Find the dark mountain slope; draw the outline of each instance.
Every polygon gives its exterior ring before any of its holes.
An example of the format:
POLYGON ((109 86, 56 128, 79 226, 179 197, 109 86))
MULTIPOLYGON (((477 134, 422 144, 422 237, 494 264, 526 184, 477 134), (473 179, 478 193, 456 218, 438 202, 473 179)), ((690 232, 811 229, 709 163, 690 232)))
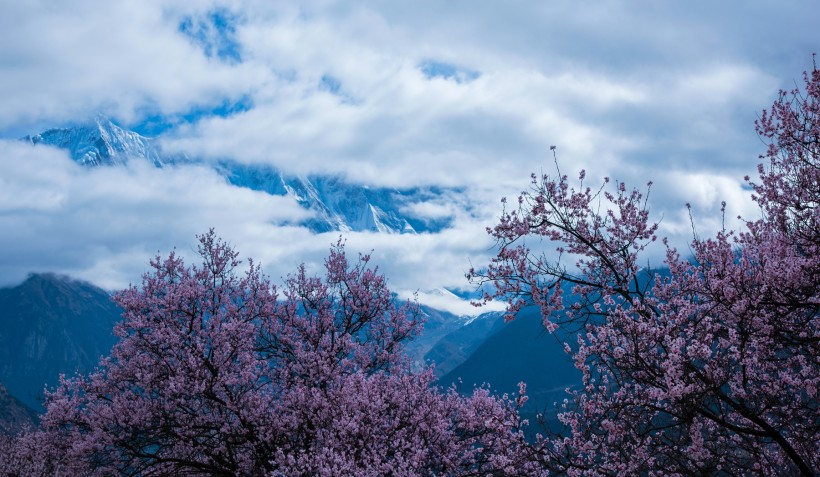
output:
POLYGON ((533 307, 522 309, 515 320, 506 324, 497 332, 491 335, 471 354, 469 358, 440 379, 439 383, 444 387, 460 381, 459 389, 466 392, 472 389, 474 385, 489 384, 492 389, 502 393, 517 393, 519 381, 527 382, 527 393, 530 397, 527 408, 533 410, 552 409, 553 403, 563 401, 566 387, 581 385, 581 374, 574 366, 556 338, 544 330, 538 310, 533 307))
POLYGON ((10 393, 34 409, 39 409, 44 385, 56 386, 60 372, 70 375, 76 372, 88 372, 96 365, 101 355, 106 355, 115 341, 112 331, 114 325, 119 319, 121 311, 112 301, 108 293, 90 284, 64 277, 49 274, 33 275, 17 287, 0 289, 0 382, 4 383, 10 393))
POLYGON ((0 435, 13 435, 28 426, 34 426, 37 422, 37 416, 35 411, 8 393, 7 389, 0 383, 0 435))
POLYGON ((491 312, 476 317, 467 323, 452 330, 438 340, 425 355, 425 361, 435 363, 435 375, 440 377, 446 374, 465 361, 488 337, 502 329, 504 325, 503 313, 491 312))

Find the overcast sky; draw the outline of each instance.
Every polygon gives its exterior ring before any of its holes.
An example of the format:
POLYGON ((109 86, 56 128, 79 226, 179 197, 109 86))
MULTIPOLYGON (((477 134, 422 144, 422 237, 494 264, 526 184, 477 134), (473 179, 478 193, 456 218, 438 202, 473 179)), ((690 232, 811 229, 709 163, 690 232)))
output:
POLYGON ((389 236, 367 233, 346 234, 351 250, 373 250, 395 289, 467 288, 463 271, 486 260, 492 244, 483 231, 500 212, 499 199, 527 188, 529 172, 552 171, 551 145, 556 145, 562 171, 573 174, 584 167, 593 180, 608 176, 639 186, 653 180, 652 214, 676 243, 684 246, 692 234, 684 204, 691 201, 700 232, 718 226, 720 200, 728 201, 729 216, 755 217, 741 178, 754 172, 763 145, 754 132, 754 119, 775 99, 778 89, 794 87, 820 44, 820 10, 814 1, 513 1, 312 1, 41 0, 0 2, 0 284, 17 282, 31 271, 55 271, 87 279, 112 290, 138 280, 152 254, 176 248, 190 254, 195 236, 213 226, 243 254, 260 260, 276 278, 303 261, 316 264, 338 233, 316 235, 290 224, 305 213, 289 200, 229 186, 207 167, 160 171, 143 166, 91 171, 78 167, 59 151, 19 144, 17 138, 52 127, 76 124, 102 113, 123 126, 161 139, 164 148, 204 159, 229 157, 249 163, 269 163, 289 173, 331 173, 364 185, 403 188, 434 185, 464 189, 464 195, 421 206, 415 213, 454 216, 453 227, 437 234, 389 236))

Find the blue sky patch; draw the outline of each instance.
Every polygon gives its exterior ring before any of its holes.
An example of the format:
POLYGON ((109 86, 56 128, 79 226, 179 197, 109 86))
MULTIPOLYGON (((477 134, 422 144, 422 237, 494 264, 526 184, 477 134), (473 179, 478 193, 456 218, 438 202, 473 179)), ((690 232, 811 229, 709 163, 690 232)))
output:
POLYGON ((459 84, 471 82, 480 76, 480 72, 464 68, 460 68, 452 64, 430 60, 426 60, 419 65, 419 68, 426 78, 430 79, 437 78, 452 80, 459 84))
POLYGON ((321 91, 325 91, 338 98, 341 104, 354 105, 358 104, 360 102, 343 90, 341 81, 335 77, 327 74, 326 74, 321 77, 317 88, 321 91))
POLYGON ((253 109, 253 102, 250 96, 245 95, 235 100, 226 100, 221 103, 214 105, 203 105, 197 106, 184 113, 171 115, 149 114, 139 123, 132 126, 131 129, 144 136, 152 137, 157 136, 181 124, 191 124, 207 117, 227 117, 253 109))
POLYGON ((237 63, 242 61, 241 52, 241 47, 236 37, 236 26, 239 17, 224 9, 218 9, 201 16, 188 16, 179 23, 179 31, 203 49, 206 56, 210 58, 215 57, 230 63, 237 63))
POLYGON ((339 80, 329 75, 323 75, 320 80, 320 89, 327 91, 334 95, 338 94, 341 86, 341 84, 339 80))

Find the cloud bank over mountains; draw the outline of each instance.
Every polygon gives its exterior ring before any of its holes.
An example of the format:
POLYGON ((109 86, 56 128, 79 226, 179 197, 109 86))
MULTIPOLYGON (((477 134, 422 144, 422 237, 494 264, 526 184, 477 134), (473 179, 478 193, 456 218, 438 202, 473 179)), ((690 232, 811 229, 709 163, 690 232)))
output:
POLYGON ((151 255, 178 246, 182 254, 192 248, 193 236, 213 226, 244 254, 263 261, 275 277, 302 261, 317 263, 338 232, 315 233, 297 225, 306 212, 293 200, 233 186, 207 166, 189 166, 163 170, 140 164, 86 171, 58 150, 21 143, 19 137, 85 122, 99 113, 144 135, 156 136, 163 150, 217 163, 228 159, 253 166, 265 165, 292 175, 324 175, 369 188, 436 188, 455 192, 408 205, 408 213, 433 220, 445 218, 451 226, 428 233, 390 235, 368 232, 344 233, 351 248, 364 252, 372 250, 396 289, 468 288, 462 276, 471 263, 482 264, 493 246, 482 231, 500 213, 499 199, 525 189, 530 172, 553 172, 550 145, 556 145, 562 172, 572 176, 584 167, 593 181, 608 175, 633 185, 655 181, 650 202, 664 232, 684 247, 692 231, 684 204, 691 201, 698 228, 718 227, 720 200, 728 201, 727 217, 754 215, 741 179, 753 171, 763 146, 753 132, 755 116, 810 65, 820 14, 811 1, 746 2, 741 9, 700 1, 677 4, 608 1, 581 8, 576 2, 415 2, 404 4, 320 0, 293 5, 287 2, 202 0, 193 2, 80 0, 75 2, 7 2, 0 6, 0 92, 0 229, 0 282, 11 283, 30 271, 58 271, 114 289, 135 280, 151 255))

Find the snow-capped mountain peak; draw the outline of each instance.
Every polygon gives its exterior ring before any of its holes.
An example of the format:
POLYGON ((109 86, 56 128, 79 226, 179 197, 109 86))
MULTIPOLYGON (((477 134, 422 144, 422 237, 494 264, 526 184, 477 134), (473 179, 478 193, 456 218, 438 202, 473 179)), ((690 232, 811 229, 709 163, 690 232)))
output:
POLYGON ((142 136, 135 132, 126 130, 116 125, 106 118, 99 116, 93 123, 67 128, 54 128, 33 136, 27 136, 23 139, 35 144, 45 144, 68 150, 70 155, 77 163, 87 166, 116 165, 123 165, 132 159, 146 159, 158 166, 162 166, 170 159, 163 156, 159 147, 153 139, 142 136))
MULTIPOLYGON (((417 190, 402 191, 348 183, 337 176, 293 176, 284 174, 272 166, 262 164, 250 165, 227 159, 210 165, 233 185, 276 195, 287 195, 292 197, 303 207, 313 212, 313 216, 302 224, 316 232, 339 231, 369 231, 383 233, 413 233, 441 228, 447 224, 437 224, 431 227, 423 221, 405 215, 406 205, 429 198, 429 191, 417 190)), ((87 167, 122 166, 133 160, 146 160, 158 167, 172 166, 188 163, 207 163, 180 154, 172 155, 163 152, 157 140, 122 128, 103 116, 98 116, 92 123, 70 127, 50 129, 32 136, 25 136, 22 140, 35 144, 44 144, 67 150, 74 161, 87 167)))

